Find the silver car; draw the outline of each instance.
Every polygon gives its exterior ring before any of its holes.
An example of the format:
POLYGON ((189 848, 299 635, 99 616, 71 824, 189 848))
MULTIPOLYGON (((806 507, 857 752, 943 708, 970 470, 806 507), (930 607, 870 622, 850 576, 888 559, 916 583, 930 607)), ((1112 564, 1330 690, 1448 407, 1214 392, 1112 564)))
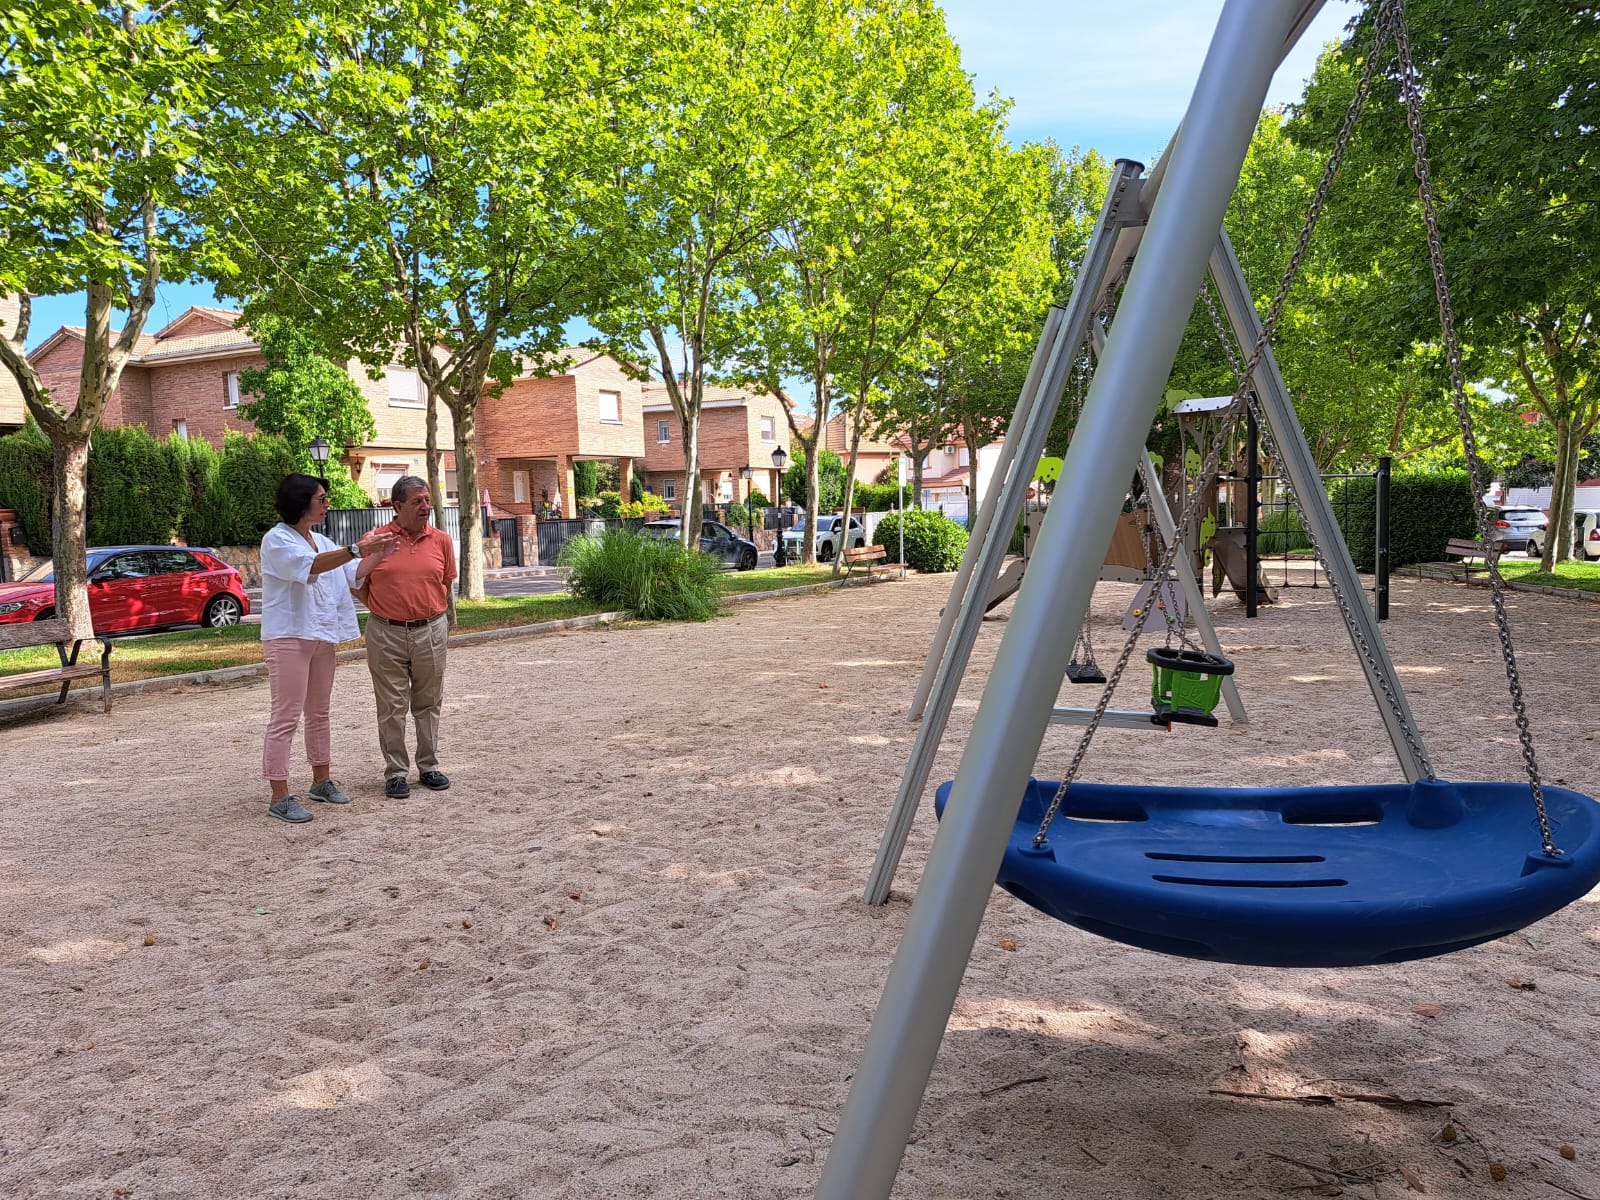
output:
POLYGON ((1500 552, 1523 551, 1532 554, 1537 552, 1534 547, 1541 541, 1547 525, 1547 518, 1541 509, 1529 507, 1505 507, 1491 510, 1491 524, 1490 539, 1500 552))

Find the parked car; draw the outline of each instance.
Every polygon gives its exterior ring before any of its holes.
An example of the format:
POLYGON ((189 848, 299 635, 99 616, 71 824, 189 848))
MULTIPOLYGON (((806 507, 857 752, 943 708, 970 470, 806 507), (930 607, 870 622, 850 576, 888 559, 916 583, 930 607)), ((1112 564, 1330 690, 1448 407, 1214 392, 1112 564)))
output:
MULTIPOLYGON (((840 548, 840 532, 841 516, 819 516, 817 521, 816 540, 816 559, 820 562, 831 562, 840 548)), ((805 536, 805 521, 803 516, 794 526, 784 532, 783 537, 785 553, 791 561, 799 561, 805 536)), ((849 547, 853 548, 865 546, 865 529, 860 519, 851 515, 846 533, 849 547)))
MULTIPOLYGON (((1575 555, 1587 560, 1600 560, 1600 511, 1581 510, 1574 513, 1574 541, 1572 549, 1575 555)), ((1541 557, 1547 533, 1544 529, 1529 535, 1527 550, 1530 555, 1541 557)))
MULTIPOLYGON (((237 624, 251 610, 241 574, 206 549, 171 546, 124 546, 89 549, 87 553, 89 607, 93 628, 99 634, 190 624, 221 627, 237 624)), ((16 582, 0 585, 0 623, 18 623, 55 616, 54 565, 46 561, 16 582)))
POLYGON ((1530 537, 1543 534, 1547 524, 1547 518, 1541 509, 1529 507, 1504 507, 1492 511, 1492 525, 1491 540, 1501 552, 1522 550, 1532 553, 1530 537))
MULTIPOLYGON (((760 552, 755 544, 733 533, 727 526, 713 520, 703 520, 700 550, 718 559, 725 565, 741 571, 755 569, 760 552)), ((644 535, 676 540, 680 537, 681 522, 675 519, 648 522, 640 530, 644 535)))

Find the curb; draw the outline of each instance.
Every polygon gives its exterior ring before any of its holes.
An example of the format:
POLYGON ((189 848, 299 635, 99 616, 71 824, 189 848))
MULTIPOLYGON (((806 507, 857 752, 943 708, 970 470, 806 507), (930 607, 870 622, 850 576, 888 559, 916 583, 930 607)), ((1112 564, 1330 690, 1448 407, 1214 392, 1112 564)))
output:
MULTIPOLYGON (((182 674, 158 676, 113 684, 109 690, 113 698, 124 697, 197 686, 234 686, 250 682, 266 674, 266 663, 261 662, 182 674)), ((454 635, 449 638, 449 645, 472 645, 610 624, 629 619, 625 612, 607 612, 529 625, 506 627, 454 635)), ((745 593, 722 597, 718 607, 726 607, 745 602, 815 592, 844 586, 850 581, 839 579, 762 592, 745 593)), ((47 704, 40 704, 41 697, 31 696, 0 705, 0 720, 59 707, 52 700, 47 704)), ((366 658, 364 645, 336 652, 335 659, 340 663, 366 658)), ((98 701, 98 688, 83 689, 83 695, 98 701)), ((76 693, 69 693, 69 701, 76 698, 76 693)))
MULTIPOLYGON (((1517 591, 1576 601, 1582 603, 1600 603, 1600 592, 1592 592, 1538 585, 1525 584, 1505 579, 1504 586, 1509 591, 1517 591)), ((1481 578, 1464 578, 1458 575, 1441 571, 1431 571, 1419 565, 1413 565, 1407 569, 1415 578, 1462 584, 1482 588, 1490 588, 1490 582, 1486 574, 1481 578)))

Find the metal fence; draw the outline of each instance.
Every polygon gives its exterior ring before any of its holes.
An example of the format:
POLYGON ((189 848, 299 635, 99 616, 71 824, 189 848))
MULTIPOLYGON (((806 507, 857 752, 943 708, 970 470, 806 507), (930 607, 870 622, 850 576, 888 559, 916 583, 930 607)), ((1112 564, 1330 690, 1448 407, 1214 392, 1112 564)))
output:
MULTIPOLYGON (((389 506, 351 509, 330 509, 323 523, 315 528, 337 544, 346 545, 357 542, 366 534, 390 522, 395 514, 389 506)), ((492 519, 484 512, 482 518, 485 538, 499 540, 502 564, 508 566, 522 565, 518 524, 515 517, 492 519)), ((460 509, 454 505, 441 509, 445 531, 458 546, 460 541, 460 509)))

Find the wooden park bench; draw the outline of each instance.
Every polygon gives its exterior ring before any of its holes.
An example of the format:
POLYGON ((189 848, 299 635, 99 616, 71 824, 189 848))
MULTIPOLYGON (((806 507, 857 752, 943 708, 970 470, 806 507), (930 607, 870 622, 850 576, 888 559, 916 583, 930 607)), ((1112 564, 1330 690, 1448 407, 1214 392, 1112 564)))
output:
POLYGON ((1499 553, 1498 549, 1488 549, 1476 539, 1458 537, 1447 540, 1444 552, 1446 561, 1427 565, 1434 568, 1460 574, 1463 579, 1470 578, 1473 573, 1487 571, 1489 559, 1499 553), (1484 560, 1476 563, 1465 561, 1474 558, 1484 560))
POLYGON ((887 556, 886 547, 874 544, 860 547, 848 548, 842 552, 841 559, 846 566, 846 574, 847 578, 857 565, 865 565, 868 579, 872 578, 872 564, 885 561, 887 556))
POLYGON ((111 642, 105 638, 74 638, 70 622, 62 617, 15 624, 0 625, 0 651, 48 645, 54 645, 60 659, 60 666, 0 676, 0 692, 21 690, 44 684, 61 683, 57 704, 65 702, 72 680, 100 677, 104 712, 110 712, 110 668, 111 642), (79 663, 79 654, 84 641, 99 640, 103 648, 98 662, 90 661, 79 663))

